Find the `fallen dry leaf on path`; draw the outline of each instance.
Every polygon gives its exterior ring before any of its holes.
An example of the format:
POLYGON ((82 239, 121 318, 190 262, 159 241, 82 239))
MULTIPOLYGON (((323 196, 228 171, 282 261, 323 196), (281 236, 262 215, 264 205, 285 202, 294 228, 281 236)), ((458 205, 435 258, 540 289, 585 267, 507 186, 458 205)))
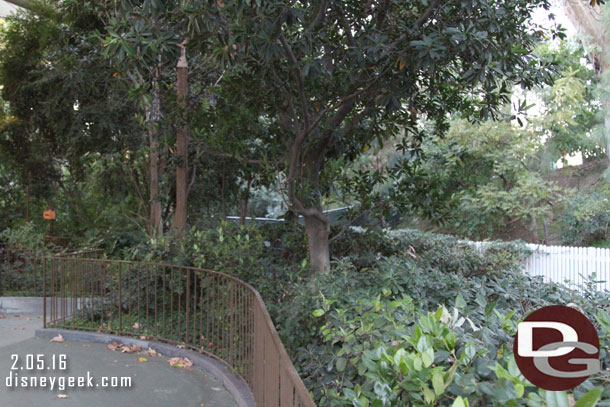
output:
POLYGON ((129 345, 121 344, 115 341, 113 341, 113 342, 107 345, 107 349, 112 351, 116 351, 119 350, 123 353, 132 353, 139 352, 141 351, 141 347, 137 345, 129 345))
POLYGON ((120 350, 124 353, 132 353, 141 351, 141 347, 137 345, 131 345, 133 346, 126 345, 122 345, 122 350, 120 350))
POLYGON ((65 341, 64 337, 60 334, 56 335, 58 336, 53 337, 50 341, 51 342, 63 342, 65 341))
POLYGON ((141 363, 146 362, 148 362, 148 359, 144 357, 140 357, 136 360, 141 363))
POLYGON ((0 319, 5 319, 6 318, 4 314, 0 314, 0 319))
POLYGON ((171 367, 183 368, 188 369, 192 368, 193 364, 194 363, 187 358, 175 357, 170 359, 169 358, 168 362, 171 367))
POLYGON ((107 349, 114 351, 122 346, 122 345, 115 341, 111 342, 113 343, 107 345, 107 349))
POLYGON ((155 349, 150 348, 145 351, 141 352, 144 354, 153 357, 158 357, 162 355, 155 350, 155 349))

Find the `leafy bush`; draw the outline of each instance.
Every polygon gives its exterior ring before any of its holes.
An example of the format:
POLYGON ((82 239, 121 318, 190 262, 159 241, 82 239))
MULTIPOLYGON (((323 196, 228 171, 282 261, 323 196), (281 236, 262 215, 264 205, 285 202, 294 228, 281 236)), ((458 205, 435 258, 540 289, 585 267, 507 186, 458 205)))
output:
POLYGON ((38 231, 34 223, 28 222, 18 227, 6 229, 0 233, 0 239, 7 247, 14 248, 28 249, 30 250, 45 249, 45 244, 43 239, 44 233, 38 231))
POLYGON ((580 308, 598 327, 602 347, 601 356, 604 369, 610 366, 610 318, 606 294, 587 291, 580 293, 521 274, 520 264, 530 253, 521 243, 490 243, 482 247, 448 236, 409 230, 385 232, 358 232, 350 230, 332 247, 334 265, 331 273, 311 274, 307 266, 304 235, 285 226, 243 227, 228 223, 212 229, 193 230, 179 243, 163 240, 135 247, 129 252, 130 258, 206 267, 235 275, 253 284, 261 293, 289 353, 319 405, 336 407, 359 406, 557 406, 572 398, 578 401, 578 406, 591 405, 600 398, 599 406, 610 405, 610 378, 604 374, 594 376, 571 393, 546 392, 533 387, 516 369, 511 346, 517 323, 530 311, 551 304, 571 304, 580 308))
POLYGON ((599 241, 610 237, 610 189, 606 187, 601 190, 586 194, 580 194, 568 201, 564 210, 561 222, 562 226, 562 238, 566 244, 575 245, 589 245, 599 241))
MULTIPOLYGON (((376 245, 387 250, 372 266, 361 267, 349 258, 337 260, 331 273, 317 276, 295 288, 294 297, 284 300, 282 307, 274 308, 274 316, 284 342, 293 353, 296 365, 321 406, 449 406, 453 403, 474 406, 554 406, 551 397, 579 398, 595 387, 603 387, 609 379, 603 374, 589 380, 575 390, 573 395, 539 391, 525 380, 516 369, 511 346, 517 323, 530 311, 551 304, 574 304, 599 325, 603 366, 609 366, 608 310, 607 293, 586 292, 582 294, 523 275, 519 269, 519 261, 528 255, 521 244, 491 244, 482 250, 454 238, 412 231, 401 231, 377 236, 385 241, 376 245)), ((610 401, 610 387, 599 396, 610 401)))
POLYGON ((224 222, 216 226, 204 229, 192 228, 181 241, 170 238, 150 240, 123 251, 120 258, 138 261, 149 261, 179 265, 202 267, 235 276, 251 284, 259 290, 265 299, 268 308, 273 309, 276 304, 281 303, 294 284, 298 284, 309 273, 306 259, 307 251, 303 233, 283 225, 267 225, 260 227, 251 225, 241 226, 233 222, 224 222))
MULTIPOLYGON (((331 406, 435 406, 465 405, 476 406, 556 406, 557 400, 570 399, 566 392, 546 392, 533 386, 520 374, 511 351, 511 344, 517 323, 513 313, 505 315, 496 310, 494 303, 485 305, 485 319, 478 326, 468 315, 467 304, 458 299, 451 313, 442 305, 434 312, 414 312, 416 308, 410 297, 390 301, 379 297, 372 300, 359 300, 357 306, 351 310, 334 308, 322 330, 325 342, 333 344, 336 351, 331 369, 337 373, 336 379, 324 389, 320 405, 331 406)), ((591 389, 593 383, 603 386, 604 381, 594 379, 580 387, 574 394, 582 399, 579 405, 586 405, 587 400, 610 396, 610 389, 591 389)), ((324 315, 324 310, 319 310, 316 315, 324 315)))

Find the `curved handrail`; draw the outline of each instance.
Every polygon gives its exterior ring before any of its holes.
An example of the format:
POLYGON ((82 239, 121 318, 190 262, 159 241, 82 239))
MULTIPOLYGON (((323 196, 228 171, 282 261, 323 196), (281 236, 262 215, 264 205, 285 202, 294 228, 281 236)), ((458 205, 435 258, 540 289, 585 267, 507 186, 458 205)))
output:
MULTIPOLYGON (((41 296, 42 292, 42 262, 44 257, 51 253, 46 249, 33 249, 14 247, 4 247, 0 246, 0 295, 41 296)), ((55 252, 52 256, 61 257, 96 258, 103 254, 103 250, 91 248, 85 248, 69 251, 55 252)))
POLYGON ((280 339, 258 291, 238 278, 216 271, 199 268, 149 262, 136 262, 116 260, 61 257, 45 257, 43 261, 44 326, 133 336, 180 345, 213 356, 230 366, 249 385, 258 407, 315 407, 314 402, 293 365, 280 339))

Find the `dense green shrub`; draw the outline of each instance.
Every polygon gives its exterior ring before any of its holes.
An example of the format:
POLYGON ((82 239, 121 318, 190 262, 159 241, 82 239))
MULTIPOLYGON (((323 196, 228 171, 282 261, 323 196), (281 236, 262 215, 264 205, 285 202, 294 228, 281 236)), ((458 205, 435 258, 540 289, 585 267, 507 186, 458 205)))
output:
POLYGON ((307 251, 303 233, 283 225, 267 225, 260 227, 252 225, 242 226, 233 222, 224 222, 216 226, 204 229, 192 228, 182 240, 167 238, 147 241, 138 245, 124 250, 119 256, 124 259, 139 261, 151 261, 178 265, 202 267, 235 276, 255 286, 262 294, 268 307, 273 310, 274 305, 283 301, 294 285, 309 275, 306 258, 307 251))
MULTIPOLYGON (((454 405, 487 406, 551 406, 568 404, 554 404, 556 398, 569 400, 568 393, 546 392, 535 387, 520 374, 511 351, 517 320, 512 313, 505 315, 497 310, 494 303, 484 305, 484 319, 475 323, 475 317, 469 313, 469 306, 458 297, 451 313, 442 305, 434 312, 423 313, 415 311, 416 307, 410 297, 389 301, 380 295, 372 300, 360 300, 350 309, 333 309, 322 329, 323 340, 334 349, 332 362, 326 369, 335 373, 335 379, 323 388, 320 404, 326 406, 446 406, 454 405)), ((597 377, 580 386, 574 393, 574 397, 583 399, 581 406, 590 398, 610 397, 610 389, 603 389, 605 379, 597 377)), ((320 308, 315 314, 322 316, 327 312, 320 308)))
POLYGON ((8 248, 16 248, 34 250, 45 249, 45 244, 43 238, 44 234, 37 229, 34 223, 30 222, 27 222, 18 227, 8 228, 0 232, 0 239, 8 248))
POLYGON ((566 244, 575 245, 588 245, 610 237, 610 190, 607 186, 600 190, 592 192, 588 194, 580 194, 569 200, 566 204, 561 221, 562 229, 562 239, 566 244))
MULTIPOLYGON (((411 231, 401 231, 384 235, 378 233, 376 248, 387 250, 386 255, 379 254, 376 263, 362 268, 353 258, 359 258, 356 254, 337 260, 331 273, 317 276, 295 287, 294 296, 274 309, 274 316, 284 342, 293 353, 298 368, 321 406, 407 406, 430 405, 449 406, 456 400, 475 406, 529 405, 533 406, 556 405, 546 401, 547 393, 538 391, 515 370, 511 346, 516 325, 528 312, 546 305, 574 303, 592 320, 597 322, 601 336, 603 365, 609 366, 608 309, 607 294, 588 292, 582 294, 523 275, 519 269, 520 261, 528 254, 521 244, 493 243, 480 251, 470 244, 451 237, 411 231), (434 358, 434 363, 416 370, 409 363, 424 363, 422 349, 434 358), (430 336, 422 346, 420 331, 430 336)), ((599 376, 582 384, 574 393, 577 399, 594 387, 603 387, 608 376, 599 376)), ((610 400, 610 386, 601 397, 610 400)), ((371 236, 361 235, 365 241, 371 236)), ((350 235, 356 241, 359 235, 350 235)))
POLYGON ((610 322, 607 295, 588 291, 581 293, 523 275, 519 266, 530 252, 520 243, 490 243, 481 248, 453 237, 410 230, 379 232, 349 230, 332 248, 334 265, 330 273, 312 274, 307 266, 304 236, 286 226, 244 227, 228 223, 205 230, 193 230, 181 241, 162 240, 141 245, 126 253, 131 258, 205 267, 235 275, 253 284, 261 293, 289 353, 320 406, 509 406, 554 406, 571 397, 579 399, 595 388, 604 390, 588 394, 587 399, 602 397, 599 406, 610 405, 610 380, 607 375, 596 375, 570 394, 539 391, 521 376, 515 366, 511 346, 516 325, 528 312, 549 304, 576 304, 598 327, 602 348, 601 356, 604 368, 609 367, 610 322))

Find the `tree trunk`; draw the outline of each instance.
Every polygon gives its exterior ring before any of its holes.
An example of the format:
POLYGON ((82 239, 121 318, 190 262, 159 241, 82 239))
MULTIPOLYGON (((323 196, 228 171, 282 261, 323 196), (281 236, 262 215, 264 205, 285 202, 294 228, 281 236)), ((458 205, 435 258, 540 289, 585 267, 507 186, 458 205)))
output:
POLYGON ((161 205, 159 197, 159 122, 161 117, 159 87, 159 75, 157 71, 155 80, 153 82, 153 93, 152 102, 148 116, 149 131, 150 163, 150 179, 149 184, 150 206, 150 231, 151 235, 156 235, 161 236, 163 233, 163 226, 161 220, 161 205))
POLYGON ((249 198, 252 180, 252 177, 250 177, 247 182, 246 189, 242 197, 240 207, 240 225, 244 226, 246 222, 246 220, 248 209, 249 198))
MULTIPOLYGON (((182 119, 177 133, 176 146, 177 163, 176 168, 176 204, 174 218, 172 228, 176 235, 183 233, 187 225, 187 192, 188 152, 188 130, 182 119)), ((182 53, 177 65, 177 90, 178 98, 181 114, 184 115, 186 106, 186 99, 188 94, 187 71, 188 70, 184 47, 182 47, 182 53)))
POLYGON ((225 192, 225 181, 224 170, 224 166, 223 164, 223 168, 221 184, 221 189, 220 193, 221 197, 221 203, 222 221, 226 221, 226 219, 228 214, 226 205, 225 192))
POLYGON ((538 225, 536 216, 534 215, 531 220, 531 221, 532 243, 537 244, 539 243, 538 229, 538 225))
POLYGON ((28 174, 28 183, 26 187, 26 201, 25 216, 26 222, 30 222, 30 190, 31 178, 29 172, 28 174))
POLYGON ((329 222, 324 222, 314 215, 306 215, 304 218, 306 231, 308 240, 309 256, 312 268, 317 272, 328 272, 330 268, 329 237, 329 222))

